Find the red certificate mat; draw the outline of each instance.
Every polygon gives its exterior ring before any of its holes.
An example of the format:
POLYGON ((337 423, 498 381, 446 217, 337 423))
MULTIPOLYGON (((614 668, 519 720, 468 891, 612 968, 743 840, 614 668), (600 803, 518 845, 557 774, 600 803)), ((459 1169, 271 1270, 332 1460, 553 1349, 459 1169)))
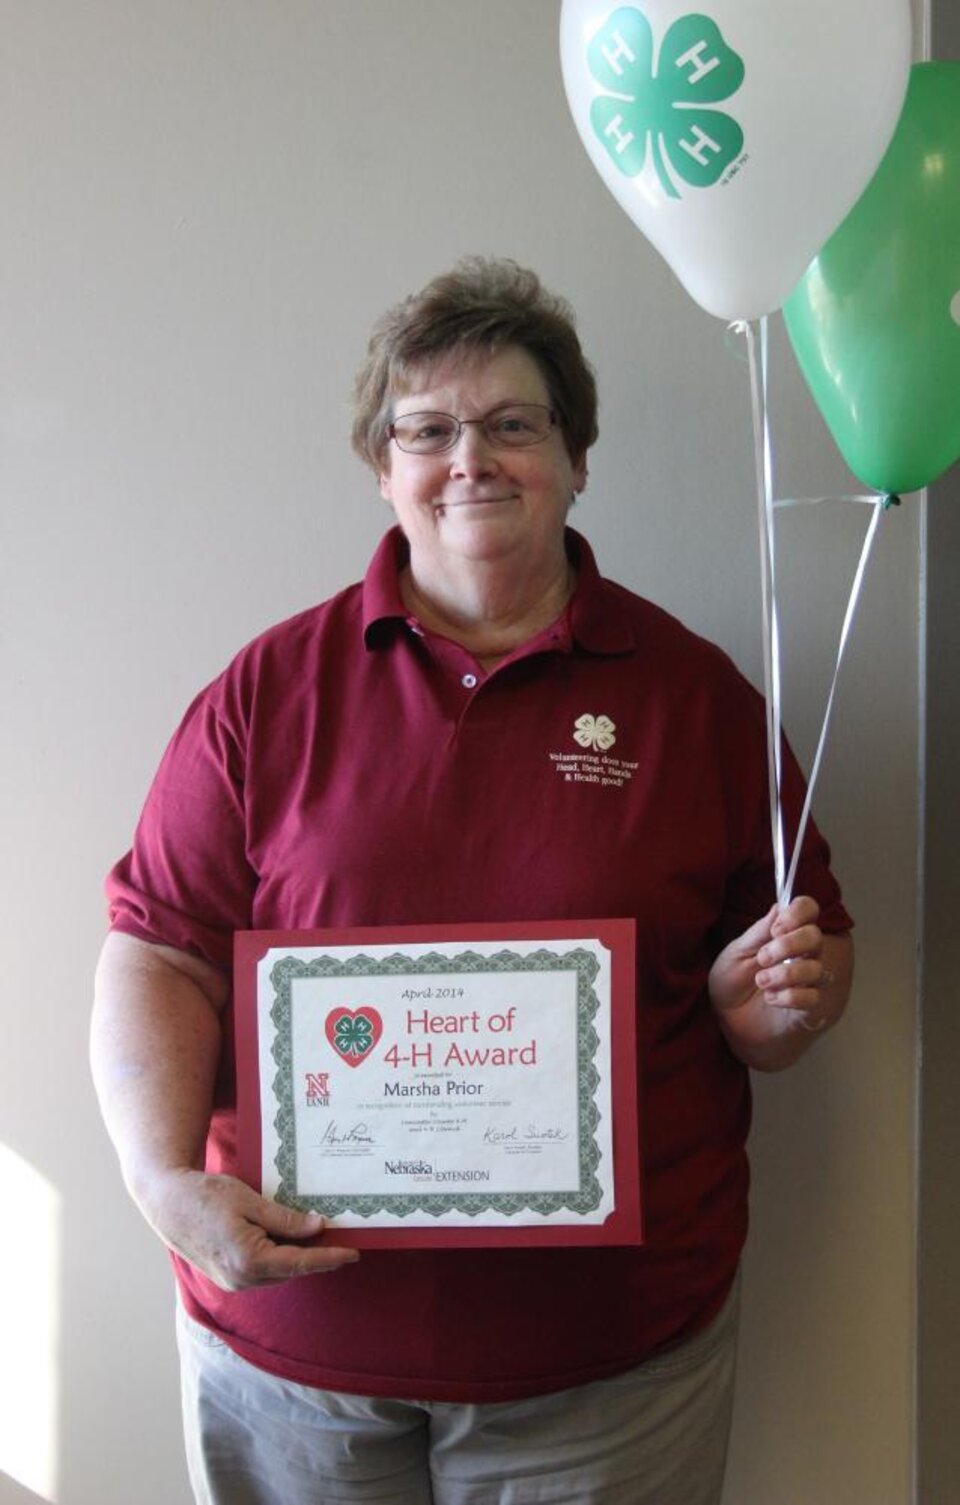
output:
POLYGON ((383 1247, 634 1244, 642 1241, 639 1155, 634 922, 630 920, 568 921, 237 933, 235 940, 235 1013, 238 1089, 238 1143, 241 1175, 269 1198, 326 1216, 330 1240, 346 1246, 383 1247))

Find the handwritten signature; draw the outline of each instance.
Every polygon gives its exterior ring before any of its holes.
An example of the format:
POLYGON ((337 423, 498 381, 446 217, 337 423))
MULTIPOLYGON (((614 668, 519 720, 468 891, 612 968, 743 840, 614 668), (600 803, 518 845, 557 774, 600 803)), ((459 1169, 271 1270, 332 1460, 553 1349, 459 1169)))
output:
POLYGON ((517 1125, 500 1128, 490 1126, 485 1129, 483 1137, 485 1144, 507 1144, 557 1142, 564 1142, 568 1137, 567 1130, 559 1126, 542 1126, 535 1124, 527 1124, 523 1126, 517 1125))
POLYGON ((331 1121, 324 1130, 320 1142, 327 1145, 358 1144, 374 1145, 376 1141, 368 1126, 365 1122, 358 1122, 341 1132, 340 1127, 336 1121, 331 1121))

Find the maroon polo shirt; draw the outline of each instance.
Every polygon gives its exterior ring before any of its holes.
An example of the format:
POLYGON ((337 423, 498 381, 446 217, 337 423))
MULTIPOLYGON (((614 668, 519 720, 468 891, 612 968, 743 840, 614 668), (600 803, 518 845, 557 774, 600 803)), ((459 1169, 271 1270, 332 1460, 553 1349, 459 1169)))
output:
MULTIPOLYGON (((396 528, 384 537, 363 583, 259 636, 193 703, 165 754, 128 853, 107 880, 113 928, 193 952, 228 970, 234 930, 607 917, 635 917, 646 1241, 642 1248, 368 1251, 350 1268, 265 1289, 226 1294, 179 1258, 174 1261, 187 1310, 253 1363, 294 1380, 347 1392, 484 1402, 560 1389, 624 1370, 708 1324, 729 1291, 747 1229, 749 1080, 720 1035, 706 996, 707 971, 721 944, 766 912, 773 900, 763 703, 725 655, 649 602, 600 577, 587 542, 568 529, 568 549, 579 573, 575 593, 563 616, 487 674, 466 649, 424 631, 403 607, 398 582, 407 544, 396 528)), ((810 829, 795 891, 816 897, 827 931, 850 926, 821 836, 810 829)), ((234 1089, 229 1027, 207 1157, 211 1170, 235 1170, 234 1089)), ((788 755, 784 779, 788 829, 795 827, 803 781, 788 755)))

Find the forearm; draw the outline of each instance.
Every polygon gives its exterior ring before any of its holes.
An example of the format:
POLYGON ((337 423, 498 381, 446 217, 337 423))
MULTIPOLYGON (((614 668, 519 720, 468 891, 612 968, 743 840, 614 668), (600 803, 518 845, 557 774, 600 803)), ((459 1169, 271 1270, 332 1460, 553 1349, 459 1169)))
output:
POLYGON ((357 1259, 355 1250, 316 1241, 326 1225, 324 1218, 269 1201, 233 1176, 204 1174, 203 1161, 221 1047, 220 1016, 229 988, 224 975, 187 953, 112 934, 105 945, 99 965, 91 1039, 91 1063, 103 1117, 118 1154, 127 1186, 148 1222, 165 1243, 224 1289, 238 1290, 338 1268, 357 1259))
POLYGON ((149 1218, 150 1185, 164 1172, 201 1167, 221 1045, 220 1009, 226 996, 226 981, 212 968, 180 951, 149 945, 122 934, 112 934, 105 944, 98 967, 91 1037, 91 1062, 101 1110, 129 1190, 149 1218))

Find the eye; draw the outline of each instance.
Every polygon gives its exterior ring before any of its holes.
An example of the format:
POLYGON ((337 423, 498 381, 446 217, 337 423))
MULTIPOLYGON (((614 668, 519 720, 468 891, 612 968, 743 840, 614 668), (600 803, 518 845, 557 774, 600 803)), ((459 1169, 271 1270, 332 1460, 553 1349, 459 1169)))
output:
POLYGON ((407 431, 414 438, 418 440, 425 440, 448 435, 452 430, 451 423, 442 420, 429 418, 415 424, 408 424, 407 431))
POLYGON ((538 433, 538 426, 534 419, 534 415, 520 408, 503 409, 488 419, 488 426, 493 433, 505 435, 524 435, 538 433))
POLYGON ((484 429, 492 443, 507 447, 521 448, 539 443, 546 439, 554 420, 553 411, 544 405, 532 403, 505 405, 491 412, 484 421, 484 429))
POLYGON ((449 415, 428 412, 405 415, 394 421, 393 430, 402 446, 417 450, 428 450, 447 446, 457 433, 458 425, 449 415))

